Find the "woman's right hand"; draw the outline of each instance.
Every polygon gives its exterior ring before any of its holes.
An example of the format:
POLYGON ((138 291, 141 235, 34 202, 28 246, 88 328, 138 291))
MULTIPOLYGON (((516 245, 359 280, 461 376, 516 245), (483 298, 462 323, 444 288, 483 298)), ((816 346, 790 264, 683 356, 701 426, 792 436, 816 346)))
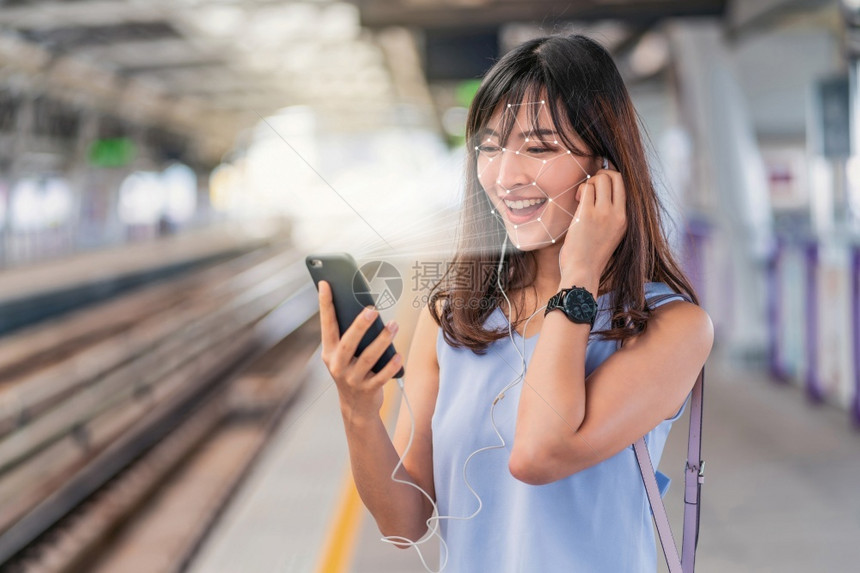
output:
POLYGON ((379 311, 369 308, 364 310, 353 322, 341 338, 332 300, 331 289, 326 281, 318 281, 322 345, 321 357, 334 380, 338 390, 342 411, 346 419, 355 420, 377 417, 383 401, 383 385, 397 373, 402 363, 402 357, 398 352, 377 374, 371 371, 372 367, 382 355, 397 333, 398 325, 392 320, 387 326, 357 358, 354 355, 360 341, 377 316, 379 311))

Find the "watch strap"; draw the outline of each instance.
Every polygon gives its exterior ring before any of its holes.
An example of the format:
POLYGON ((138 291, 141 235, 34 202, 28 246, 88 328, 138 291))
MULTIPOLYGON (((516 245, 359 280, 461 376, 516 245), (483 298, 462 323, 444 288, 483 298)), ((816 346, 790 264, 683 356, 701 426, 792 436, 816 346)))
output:
POLYGON ((572 322, 580 324, 589 324, 593 327, 597 315, 598 307, 594 295, 583 287, 579 287, 574 285, 570 288, 563 288, 557 293, 551 297, 547 304, 545 312, 545 317, 551 310, 561 310, 572 322), (571 315, 565 305, 565 299, 571 291, 576 291, 579 293, 586 293, 591 299, 591 305, 594 309, 589 321, 587 322, 571 315))
POLYGON ((563 289, 557 293, 550 298, 547 304, 546 309, 544 315, 546 316, 550 311, 558 309, 563 310, 561 305, 563 298, 567 293, 571 289, 563 289))

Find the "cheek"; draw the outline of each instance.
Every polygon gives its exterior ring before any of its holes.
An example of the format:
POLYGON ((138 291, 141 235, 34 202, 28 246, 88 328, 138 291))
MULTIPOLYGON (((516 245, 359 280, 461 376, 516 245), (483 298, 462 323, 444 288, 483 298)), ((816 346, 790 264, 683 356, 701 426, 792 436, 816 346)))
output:
POLYGON ((497 177, 492 163, 485 164, 479 161, 477 165, 477 179, 480 185, 486 190, 492 187, 497 177))
POLYGON ((572 184, 570 178, 552 186, 546 185, 542 189, 547 196, 551 198, 553 202, 566 208, 577 203, 576 195, 577 196, 579 184, 572 184))
POLYGON ((548 209, 546 214, 548 219, 554 222, 569 224, 579 205, 577 198, 578 189, 580 184, 571 185, 569 179, 552 189, 546 189, 547 194, 552 198, 552 204, 548 209))

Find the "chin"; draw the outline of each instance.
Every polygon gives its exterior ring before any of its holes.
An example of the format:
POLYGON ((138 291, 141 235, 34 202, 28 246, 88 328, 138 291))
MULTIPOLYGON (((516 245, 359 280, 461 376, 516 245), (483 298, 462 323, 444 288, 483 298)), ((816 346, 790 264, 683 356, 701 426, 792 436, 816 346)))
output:
MULTIPOLYGON (((520 237, 520 242, 518 245, 517 242, 516 235, 508 234, 508 240, 510 244, 514 246, 517 250, 525 252, 528 251, 533 251, 550 246, 554 244, 551 239, 547 238, 540 239, 536 238, 526 238, 520 237)), ((559 243, 563 239, 559 238, 555 244, 559 243)))
POLYGON ((563 243, 566 233, 566 229, 562 231, 554 231, 556 235, 551 235, 542 229, 538 232, 523 233, 521 230, 519 233, 509 227, 507 231, 508 242, 520 251, 535 251, 543 248, 555 246, 563 243), (552 237, 555 237, 554 242, 552 237))

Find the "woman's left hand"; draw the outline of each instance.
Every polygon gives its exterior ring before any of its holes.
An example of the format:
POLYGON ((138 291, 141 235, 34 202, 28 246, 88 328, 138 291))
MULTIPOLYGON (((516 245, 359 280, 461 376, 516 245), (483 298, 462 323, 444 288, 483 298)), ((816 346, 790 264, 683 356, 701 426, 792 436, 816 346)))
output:
POLYGON ((563 287, 576 283, 589 285, 595 289, 594 296, 599 285, 600 278, 611 256, 624 236, 627 228, 626 205, 626 192, 622 176, 619 172, 613 169, 601 169, 596 174, 580 185, 577 191, 578 207, 571 222, 559 255, 559 263, 563 287))

